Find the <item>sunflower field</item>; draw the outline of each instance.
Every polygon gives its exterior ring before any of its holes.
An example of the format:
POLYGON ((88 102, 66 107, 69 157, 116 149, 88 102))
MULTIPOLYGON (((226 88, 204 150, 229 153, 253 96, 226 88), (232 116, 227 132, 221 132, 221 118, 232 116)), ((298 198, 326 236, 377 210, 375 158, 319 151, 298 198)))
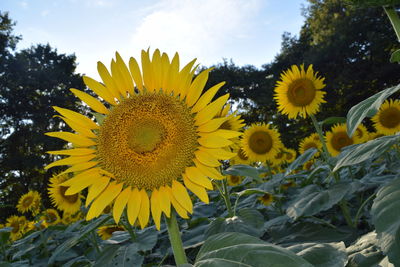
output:
MULTIPOLYGON (((225 81, 207 86, 213 68, 200 69, 194 60, 182 64, 179 54, 169 55, 157 49, 141 50, 141 57, 124 61, 118 52, 107 66, 99 61, 97 68, 101 81, 83 75, 83 88, 69 88, 79 104, 74 108, 53 105, 56 123, 67 126, 65 131, 51 130, 42 133, 61 145, 55 150, 43 151, 50 159, 43 171, 54 171, 46 186, 46 193, 28 189, 14 205, 18 213, 8 217, 0 227, 0 266, 177 266, 186 267, 261 266, 305 266, 336 267, 400 266, 400 102, 399 97, 400 85, 384 88, 352 106, 345 117, 329 117, 319 120, 321 109, 327 102, 325 89, 329 81, 311 64, 294 64, 282 70, 274 85, 273 96, 277 108, 273 112, 292 120, 294 126, 298 120, 307 120, 315 128, 306 138, 293 137, 298 147, 285 145, 278 127, 270 120, 247 123, 237 103, 229 101, 230 94, 221 93, 225 81), (51 200, 50 206, 43 203, 45 196, 51 200)), ((348 1, 355 5, 383 6, 400 40, 400 19, 391 1, 348 1)), ((394 65, 400 63, 400 49, 390 55, 394 65)))

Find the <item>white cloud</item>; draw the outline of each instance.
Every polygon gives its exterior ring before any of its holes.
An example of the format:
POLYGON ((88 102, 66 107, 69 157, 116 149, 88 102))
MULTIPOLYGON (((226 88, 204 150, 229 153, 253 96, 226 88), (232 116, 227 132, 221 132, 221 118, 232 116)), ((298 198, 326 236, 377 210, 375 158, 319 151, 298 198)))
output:
POLYGON ((145 49, 149 47, 153 50, 157 48, 172 55, 177 50, 183 57, 187 61, 195 57, 198 57, 200 63, 204 65, 213 64, 217 60, 227 56, 224 52, 224 48, 228 45, 240 39, 247 38, 247 32, 251 29, 252 19, 260 8, 261 0, 204 0, 200 1, 194 0, 162 0, 155 5, 142 20, 131 38, 131 48, 136 50, 145 49))
POLYGON ((20 1, 18 4, 23 8, 25 9, 28 8, 28 4, 27 1, 20 1))

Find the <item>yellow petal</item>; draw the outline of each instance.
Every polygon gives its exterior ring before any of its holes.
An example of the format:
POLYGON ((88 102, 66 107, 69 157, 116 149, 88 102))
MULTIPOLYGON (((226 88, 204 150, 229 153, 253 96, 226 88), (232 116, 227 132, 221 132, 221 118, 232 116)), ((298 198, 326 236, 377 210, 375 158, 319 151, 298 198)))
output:
POLYGON ((225 94, 213 102, 208 105, 203 109, 196 114, 195 119, 195 126, 199 126, 205 123, 214 118, 216 114, 222 110, 222 108, 226 103, 229 97, 229 94, 225 94))
POLYGON ((139 213, 138 217, 141 228, 142 230, 148 224, 150 212, 150 206, 149 199, 147 193, 143 188, 140 192, 141 200, 141 204, 139 213))
POLYGON ((216 118, 211 120, 204 124, 199 126, 197 130, 199 132, 213 132, 219 128, 224 122, 228 120, 228 118, 227 117, 223 117, 221 118, 216 118))
POLYGON ((165 53, 163 53, 161 57, 161 66, 163 75, 162 76, 162 82, 161 87, 166 94, 168 94, 171 92, 168 92, 168 83, 169 75, 170 63, 168 55, 165 53))
POLYGON ((124 98, 127 97, 127 89, 126 91, 127 86, 125 83, 124 79, 120 70, 117 65, 117 64, 113 59, 111 62, 111 73, 114 83, 116 87, 119 92, 124 98))
POLYGON ((74 165, 85 162, 89 161, 97 156, 95 155, 91 154, 93 155, 79 156, 70 156, 70 157, 58 160, 46 166, 44 169, 46 169, 46 170, 52 167, 66 165, 74 165))
POLYGON ((134 225, 139 214, 141 206, 141 195, 138 189, 136 188, 134 188, 131 192, 128 202, 127 207, 127 212, 129 223, 132 225, 134 225))
POLYGON ((113 99, 115 98, 120 100, 120 95, 121 93, 119 89, 117 84, 110 73, 109 72, 106 67, 102 62, 98 62, 97 65, 98 72, 105 86, 105 90, 111 95, 113 99))
POLYGON ((228 160, 232 158, 237 155, 237 153, 233 153, 228 151, 224 149, 216 148, 211 148, 199 147, 199 151, 200 150, 204 151, 212 155, 216 158, 220 160, 228 160))
POLYGON ((173 95, 178 95, 180 93, 184 95, 182 92, 178 92, 177 89, 178 85, 179 69, 179 56, 176 52, 171 62, 168 74, 167 84, 166 91, 168 92, 172 92, 175 94, 173 95))
POLYGON ((85 76, 83 76, 83 80, 86 85, 96 94, 104 100, 109 103, 113 105, 115 105, 117 104, 112 93, 108 91, 108 90, 105 86, 93 79, 89 77, 85 76))
POLYGON ((59 138, 71 143, 76 147, 87 147, 96 145, 96 142, 88 138, 81 135, 71 133, 67 132, 50 132, 44 134, 47 135, 51 137, 54 137, 59 138))
POLYGON ((92 204, 87 214, 86 219, 87 220, 91 220, 91 219, 99 216, 103 211, 106 207, 108 205, 116 198, 121 191, 123 183, 117 184, 117 182, 111 182, 108 186, 96 199, 92 204))
POLYGON ((159 49, 156 49, 153 54, 152 62, 151 63, 152 73, 153 77, 152 77, 154 89, 157 91, 161 89, 162 87, 162 79, 163 75, 162 70, 163 70, 161 66, 161 55, 159 49))
POLYGON ((96 123, 89 118, 79 113, 66 109, 55 106, 52 107, 58 112, 58 113, 67 118, 73 121, 77 124, 89 129, 97 129, 100 127, 96 123))
POLYGON ((131 74, 132 77, 138 90, 142 92, 143 90, 143 84, 141 72, 138 64, 136 60, 132 57, 131 57, 129 61, 129 67, 131 74))
POLYGON ((76 149, 62 150, 52 151, 48 151, 45 153, 56 155, 64 155, 77 156, 81 156, 91 154, 92 154, 96 151, 94 149, 84 148, 74 148, 76 149))
POLYGON ((220 88, 225 84, 225 82, 221 82, 216 85, 215 85, 208 90, 202 95, 194 106, 193 105, 192 112, 194 113, 198 112, 205 108, 211 101, 220 88))
POLYGON ((57 115, 53 116, 56 117, 58 117, 62 119, 67 125, 71 127, 71 129, 80 134, 83 136, 91 138, 96 138, 96 136, 90 129, 78 124, 71 120, 65 117, 57 115))
POLYGON ((165 188, 167 189, 169 196, 169 197, 174 208, 181 218, 187 219, 189 218, 187 212, 179 203, 175 198, 171 188, 167 186, 165 188))
POLYGON ((193 106, 199 98, 209 77, 209 72, 214 68, 209 68, 198 75, 192 83, 189 88, 186 96, 186 102, 189 107, 193 106))
POLYGON ((90 162, 86 162, 79 164, 77 164, 60 173, 59 175, 60 175, 72 172, 77 172, 89 169, 93 167, 99 163, 94 161, 88 161, 90 162))
POLYGON ((103 176, 99 178, 89 187, 85 205, 87 207, 109 184, 110 178, 105 176, 103 176))
POLYGON ((151 211, 154 222, 157 230, 160 230, 160 223, 161 215, 160 200, 159 193, 157 189, 153 189, 151 196, 151 211))
POLYGON ((118 195, 115 201, 113 209, 113 217, 116 224, 118 224, 123 211, 128 202, 129 198, 131 194, 131 190, 130 187, 127 187, 118 195))
POLYGON ((69 90, 77 97, 82 101, 87 104, 90 108, 96 112, 103 114, 108 114, 109 111, 108 110, 102 103, 95 98, 86 93, 76 89, 72 88, 69 90))
POLYGON ((173 180, 172 185, 172 192, 174 193, 174 197, 183 208, 190 213, 194 212, 193 211, 193 205, 191 200, 186 189, 182 184, 175 180, 173 180))
POLYGON ((219 161, 210 154, 206 152, 199 150, 198 150, 194 152, 196 159, 197 159, 203 164, 209 167, 218 167, 222 164, 219 161))
POLYGON ((228 146, 232 144, 232 141, 213 133, 210 133, 203 137, 198 138, 198 140, 199 144, 205 147, 212 148, 219 148, 228 146))
POLYGON ((183 174, 183 178, 185 186, 190 190, 202 201, 207 204, 209 203, 209 200, 207 192, 204 188, 204 187, 198 185, 192 182, 184 175, 183 174))
POLYGON ((122 58, 118 52, 116 52, 116 63, 122 75, 125 82, 126 87, 125 90, 132 94, 134 90, 134 84, 128 68, 122 58))
POLYGON ((65 195, 72 195, 77 193, 81 191, 97 181, 97 179, 101 176, 99 172, 99 168, 94 168, 87 170, 76 175, 72 178, 62 183, 61 186, 63 186, 70 187, 66 190, 65 195))
POLYGON ((179 73, 178 84, 177 88, 177 92, 184 92, 188 90, 192 81, 193 75, 192 68, 196 60, 197 59, 195 59, 190 62, 184 67, 182 69, 179 73))
POLYGON ((242 133, 237 131, 228 130, 224 129, 219 129, 212 133, 200 133, 200 135, 205 137, 206 136, 213 134, 218 135, 225 138, 230 139, 238 137, 242 135, 242 133))
POLYGON ((147 90, 151 92, 152 92, 154 88, 152 80, 152 71, 151 64, 148 51, 147 52, 143 50, 142 50, 141 54, 141 58, 143 77, 144 85, 147 90))
POLYGON ((212 179, 218 180, 222 180, 225 179, 217 169, 205 165, 196 159, 193 160, 196 166, 203 174, 212 179))
POLYGON ((198 185, 206 188, 210 190, 214 189, 213 188, 211 181, 196 167, 189 167, 187 168, 186 169, 185 176, 192 182, 198 185))
POLYGON ((160 205, 161 210, 163 211, 168 218, 170 217, 170 213, 171 203, 169 195, 167 190, 165 187, 161 186, 159 189, 160 205))

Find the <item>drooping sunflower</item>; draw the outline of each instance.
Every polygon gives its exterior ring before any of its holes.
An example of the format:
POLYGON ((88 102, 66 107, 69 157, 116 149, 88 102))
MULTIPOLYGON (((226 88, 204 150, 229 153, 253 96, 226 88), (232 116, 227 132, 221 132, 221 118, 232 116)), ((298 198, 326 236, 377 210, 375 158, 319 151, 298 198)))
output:
POLYGON ((125 228, 121 226, 117 225, 107 225, 99 227, 97 232, 99 236, 100 236, 102 240, 106 240, 112 237, 113 232, 120 231, 125 231, 125 228))
POLYGON ((377 114, 371 118, 378 133, 381 133, 385 135, 391 135, 395 134, 400 131, 400 100, 387 99, 381 106, 377 114))
POLYGON ((337 156, 341 151, 342 148, 356 143, 354 135, 350 138, 347 134, 346 129, 347 129, 346 124, 341 123, 343 124, 338 124, 332 127, 331 131, 326 132, 326 140, 328 152, 333 156, 337 156))
POLYGON ((262 123, 264 124, 254 124, 244 131, 243 137, 241 141, 242 148, 246 156, 252 161, 257 161, 264 162, 268 160, 273 161, 274 157, 279 151, 282 146, 280 139, 280 135, 278 131, 274 128, 269 125, 262 123))
POLYGON ((290 163, 294 161, 296 158, 296 151, 294 149, 286 148, 285 151, 285 159, 286 163, 290 163))
POLYGON ((299 115, 305 118, 307 115, 316 114, 319 110, 320 104, 326 102, 323 98, 326 92, 320 90, 325 87, 325 86, 323 77, 317 77, 318 72, 314 73, 312 64, 305 70, 303 64, 299 67, 293 64, 291 68, 283 72, 280 77, 280 81, 277 81, 274 98, 277 102, 278 110, 283 114, 287 114, 289 118, 295 118, 299 115))
POLYGON ((265 194, 258 198, 259 201, 266 206, 269 206, 272 202, 273 204, 274 198, 274 196, 273 195, 269 193, 265 193, 265 194))
POLYGON ((54 206, 63 212, 72 214, 80 210, 81 204, 81 194, 79 193, 74 194, 70 195, 66 195, 65 193, 68 187, 61 185, 61 184, 69 179, 68 174, 63 174, 59 175, 55 175, 49 180, 50 182, 48 189, 49 196, 54 206))
POLYGON ((23 213, 31 211, 34 216, 38 214, 40 210, 41 198, 40 194, 36 191, 29 191, 29 192, 21 196, 16 207, 19 212, 23 213))
MULTIPOLYGON (((323 150, 322 149, 322 144, 319 139, 318 134, 314 133, 309 136, 305 138, 300 142, 299 149, 299 153, 302 154, 306 151, 311 148, 315 148, 319 151, 323 150)), ((315 155, 315 157, 319 155, 319 153, 318 151, 315 155)))
POLYGON ((86 85, 105 102, 99 100, 79 90, 71 89, 74 94, 98 113, 96 121, 70 110, 54 107, 61 117, 76 133, 62 132, 47 133, 47 135, 65 140, 72 144, 72 149, 48 152, 52 154, 70 156, 50 164, 46 168, 62 165, 72 166, 63 173, 74 172, 74 177, 61 185, 69 187, 65 195, 75 194, 89 187, 85 205, 91 205, 86 217, 87 221, 100 215, 106 206, 114 201, 113 216, 117 224, 123 211, 127 207, 128 220, 133 225, 138 220, 142 229, 147 225, 151 214, 157 229, 160 229, 160 221, 162 212, 170 218, 171 204, 182 218, 188 218, 188 213, 192 213, 193 207, 187 189, 189 189, 205 203, 209 202, 206 189, 213 190, 211 179, 224 179, 217 169, 221 164, 220 160, 226 160, 236 155, 223 149, 233 143, 229 140, 240 136, 239 132, 219 129, 225 118, 215 118, 227 102, 229 95, 224 95, 211 102, 214 96, 224 83, 217 84, 203 94, 203 90, 208 78, 210 69, 203 71, 193 80, 195 59, 180 70, 178 53, 170 60, 167 54, 156 49, 151 59, 149 51, 141 51, 141 69, 135 58, 130 58, 128 68, 118 53, 111 63, 111 74, 102 63, 98 62, 98 70, 103 82, 98 82, 88 77, 83 78, 86 85))
POLYGON ((360 124, 357 128, 354 134, 355 143, 363 143, 368 141, 370 137, 367 128, 362 124, 360 124))
POLYGON ((246 164, 250 165, 251 163, 251 162, 244 152, 242 148, 238 145, 234 145, 233 148, 233 152, 237 154, 231 159, 230 158, 230 163, 231 165, 240 164, 246 164))
MULTIPOLYGON (((10 233, 10 239, 13 241, 15 241, 22 237, 23 231, 25 226, 23 220, 18 216, 14 215, 7 218, 5 226, 7 227, 11 227, 13 228, 10 233)), ((25 218, 25 222, 26 224, 26 220, 25 218)))
POLYGON ((54 209, 46 209, 43 216, 41 216, 40 220, 43 220, 42 225, 45 227, 55 225, 61 222, 61 219, 59 213, 54 209))
POLYGON ((243 178, 243 177, 235 175, 227 175, 227 179, 228 185, 233 186, 239 185, 242 182, 243 178))

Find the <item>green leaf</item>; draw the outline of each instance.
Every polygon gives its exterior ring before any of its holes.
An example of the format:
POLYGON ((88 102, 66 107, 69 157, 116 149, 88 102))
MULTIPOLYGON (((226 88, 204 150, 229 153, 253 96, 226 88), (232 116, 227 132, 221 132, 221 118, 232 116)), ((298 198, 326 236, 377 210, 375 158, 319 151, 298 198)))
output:
POLYGON ((372 221, 375 226, 377 234, 378 245, 388 257, 391 263, 392 263, 396 266, 400 266, 400 211, 400 176, 382 187, 377 193, 371 209, 372 221))
POLYGON ((316 185, 312 185, 305 187, 295 200, 290 203, 286 211, 287 215, 295 220, 302 216, 311 216, 328 209, 339 202, 348 194, 350 190, 354 190, 354 188, 347 183, 339 183, 335 184, 328 189, 323 191, 318 187, 316 185))
POLYGON ((214 235, 207 239, 198 254, 194 266, 197 267, 237 266, 258 267, 280 266, 284 263, 284 267, 313 266, 305 260, 289 250, 272 244, 267 243, 255 237, 240 233, 222 233, 214 235))
POLYGON ((342 241, 338 243, 330 243, 326 244, 322 243, 305 243, 292 246, 288 247, 287 248, 303 258, 316 267, 341 267, 345 266, 347 262, 347 258, 346 247, 342 241))
POLYGON ((346 118, 344 117, 329 117, 324 120, 320 122, 319 121, 320 126, 326 125, 330 125, 338 123, 344 123, 346 122, 346 118))
POLYGON ((105 215, 93 220, 82 229, 79 233, 75 234, 69 239, 55 249, 55 250, 52 254, 48 262, 49 265, 53 264, 57 257, 62 253, 64 253, 68 250, 74 246, 79 243, 79 241, 85 237, 88 234, 110 219, 110 215, 105 215))
POLYGON ((390 147, 399 142, 400 138, 400 135, 394 135, 390 136, 385 136, 369 141, 365 143, 353 145, 349 147, 338 156, 338 160, 335 167, 334 166, 333 173, 343 167, 357 164, 367 160, 372 160, 377 158, 387 151, 390 147))
POLYGON ((133 243, 119 248, 119 249, 116 256, 112 261, 112 265, 111 263, 110 266, 114 266, 133 267, 141 267, 144 260, 144 257, 138 253, 139 249, 138 245, 137 243, 133 243))
POLYGON ((101 251, 100 256, 101 257, 97 258, 93 266, 107 266, 111 263, 120 247, 117 245, 110 245, 106 247, 101 251))
POLYGON ((287 167, 285 174, 285 176, 289 175, 292 171, 303 165, 313 157, 315 153, 317 153, 318 150, 314 148, 311 148, 306 151, 301 155, 287 167))
POLYGON ((347 114, 347 135, 352 136, 356 129, 365 117, 371 117, 376 114, 379 109, 381 105, 386 99, 388 97, 396 92, 400 89, 400 85, 399 85, 386 89, 370 97, 356 105, 351 108, 347 114))
POLYGON ((223 171, 224 175, 225 174, 240 176, 250 177, 258 181, 258 182, 262 182, 261 178, 259 177, 259 173, 258 169, 248 165, 238 164, 240 165, 234 165, 230 167, 223 171))
POLYGON ((0 243, 5 245, 8 240, 10 235, 13 228, 11 227, 5 227, 0 229, 0 243))
POLYGON ((390 58, 390 62, 394 63, 396 62, 400 62, 400 49, 398 50, 397 50, 394 52, 392 54, 390 58))
POLYGON ((384 256, 377 246, 377 241, 376 236, 378 235, 374 232, 370 232, 360 237, 354 244, 353 244, 346 249, 348 256, 349 261, 348 264, 350 266, 376 266, 384 257, 384 256))

